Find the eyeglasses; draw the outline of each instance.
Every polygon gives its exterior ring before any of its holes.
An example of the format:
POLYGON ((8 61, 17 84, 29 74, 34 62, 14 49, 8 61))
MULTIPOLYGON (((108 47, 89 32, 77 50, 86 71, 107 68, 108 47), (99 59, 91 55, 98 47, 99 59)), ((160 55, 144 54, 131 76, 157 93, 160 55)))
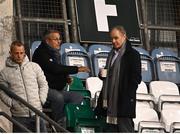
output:
POLYGON ((49 38, 50 40, 61 41, 61 38, 49 38))

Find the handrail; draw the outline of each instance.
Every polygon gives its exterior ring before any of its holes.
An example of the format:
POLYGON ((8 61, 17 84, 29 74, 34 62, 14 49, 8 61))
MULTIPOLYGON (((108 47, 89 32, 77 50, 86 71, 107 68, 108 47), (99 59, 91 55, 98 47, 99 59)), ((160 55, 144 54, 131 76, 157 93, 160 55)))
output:
POLYGON ((10 121, 19 127, 27 132, 32 133, 30 130, 25 127, 20 123, 14 119, 4 112, 1 111, 0 113, 0 117, 2 115, 3 116, 10 121))
POLYGON ((35 107, 28 103, 23 99, 14 93, 10 90, 9 89, 11 88, 7 88, 5 85, 1 84, 0 85, 0 89, 4 91, 8 96, 17 100, 23 104, 34 112, 41 117, 47 121, 51 124, 55 126, 55 127, 58 131, 59 132, 69 132, 69 131, 60 126, 60 125, 51 119, 39 110, 38 111, 35 107))

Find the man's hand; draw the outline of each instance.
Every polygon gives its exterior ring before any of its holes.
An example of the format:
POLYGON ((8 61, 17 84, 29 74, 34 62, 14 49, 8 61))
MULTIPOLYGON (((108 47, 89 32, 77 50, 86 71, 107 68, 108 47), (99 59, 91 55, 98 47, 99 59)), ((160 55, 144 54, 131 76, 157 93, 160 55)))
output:
POLYGON ((70 86, 73 82, 73 77, 68 76, 67 78, 67 82, 70 86))
POLYGON ((78 72, 90 72, 90 69, 87 67, 78 67, 78 72))

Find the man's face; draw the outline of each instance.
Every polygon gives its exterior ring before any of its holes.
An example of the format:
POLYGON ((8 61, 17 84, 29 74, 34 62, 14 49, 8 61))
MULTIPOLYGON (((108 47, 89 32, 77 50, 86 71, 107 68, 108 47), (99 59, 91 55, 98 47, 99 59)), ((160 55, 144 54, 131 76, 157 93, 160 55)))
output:
POLYGON ((46 38, 46 43, 50 45, 52 48, 56 49, 60 49, 61 39, 60 34, 58 33, 50 33, 47 39, 46 38))
POLYGON ((24 46, 14 46, 10 52, 10 54, 12 61, 13 61, 18 64, 22 64, 23 61, 25 57, 25 51, 24 46))
POLYGON ((122 47, 124 40, 125 42, 126 37, 127 36, 118 30, 117 29, 113 29, 110 34, 112 40, 112 44, 115 49, 118 49, 122 47))

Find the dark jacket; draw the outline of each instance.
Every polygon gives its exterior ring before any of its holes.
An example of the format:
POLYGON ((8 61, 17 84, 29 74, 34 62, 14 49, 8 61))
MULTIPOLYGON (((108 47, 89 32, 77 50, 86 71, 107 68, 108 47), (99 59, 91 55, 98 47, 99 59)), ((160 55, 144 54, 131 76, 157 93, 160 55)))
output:
POLYGON ((61 90, 65 87, 67 82, 67 78, 69 74, 74 74, 78 72, 78 67, 74 66, 68 66, 56 63, 53 59, 54 59, 53 55, 51 53, 48 48, 47 44, 43 42, 42 42, 38 48, 35 51, 33 55, 32 61, 38 63, 41 67, 44 72, 45 75, 48 82, 49 87, 53 89, 61 90))
MULTIPOLYGON (((120 75, 119 84, 118 103, 118 117, 124 117, 133 118, 135 117, 136 105, 136 92, 138 85, 141 81, 141 64, 140 55, 136 50, 132 48, 130 43, 128 40, 126 43, 126 49, 124 55, 122 56, 121 63, 120 75)), ((101 92, 98 100, 98 104, 96 108, 97 115, 98 114, 102 114, 100 115, 106 116, 106 110, 102 108, 102 92, 101 92)))

